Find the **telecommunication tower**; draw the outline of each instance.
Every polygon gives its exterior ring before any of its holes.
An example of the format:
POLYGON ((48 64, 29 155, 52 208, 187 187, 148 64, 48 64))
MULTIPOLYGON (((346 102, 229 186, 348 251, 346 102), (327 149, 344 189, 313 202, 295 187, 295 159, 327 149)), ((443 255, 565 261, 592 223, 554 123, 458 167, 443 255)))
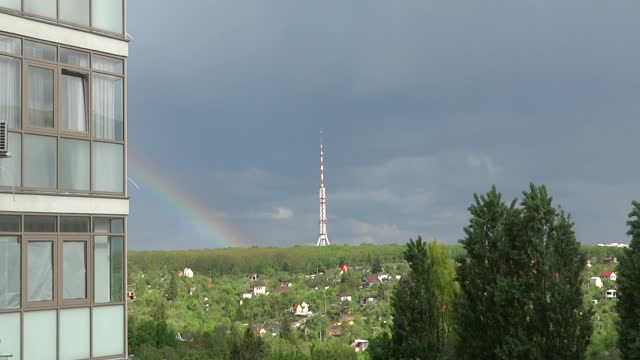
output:
POLYGON ((327 220, 326 197, 325 181, 324 172, 324 161, 323 138, 323 133, 321 129, 320 134, 320 188, 319 193, 320 209, 319 224, 320 228, 320 232, 319 237, 317 242, 317 246, 326 246, 330 245, 327 233, 327 220))

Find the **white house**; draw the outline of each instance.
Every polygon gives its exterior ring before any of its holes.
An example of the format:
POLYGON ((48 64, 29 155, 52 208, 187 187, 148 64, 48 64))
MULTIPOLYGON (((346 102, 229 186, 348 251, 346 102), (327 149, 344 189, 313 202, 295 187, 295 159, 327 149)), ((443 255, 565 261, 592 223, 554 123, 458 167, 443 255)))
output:
POLYGON ((253 291, 253 295, 256 296, 262 295, 266 294, 266 287, 265 285, 260 283, 257 283, 252 286, 253 291))
POLYGON ((253 297, 253 293, 251 292, 244 292, 242 295, 242 299, 251 299, 253 297))
POLYGON ((337 297, 338 301, 342 301, 340 302, 347 301, 352 301, 352 296, 349 294, 345 293, 341 293, 337 295, 337 297))
POLYGON ((616 273, 614 272, 609 271, 605 271, 600 274, 601 277, 604 278, 614 281, 616 281, 617 277, 616 273))
POLYGON ((309 309, 309 305, 305 302, 303 301, 302 303, 294 305, 291 312, 295 315, 300 316, 307 316, 312 315, 312 313, 309 309))
POLYGON ((351 346, 353 346, 356 352, 358 352, 365 351, 368 347, 369 343, 368 340, 361 339, 357 339, 353 342, 351 346))
POLYGON ((606 291, 605 296, 606 299, 611 300, 617 298, 617 290, 614 289, 610 289, 606 291))
POLYGON ((589 280, 589 284, 591 287, 591 285, 595 286, 602 289, 603 285, 602 281, 600 277, 591 277, 589 280))
POLYGON ((188 278, 193 278, 194 275, 192 270, 190 268, 186 267, 183 271, 183 275, 188 278))

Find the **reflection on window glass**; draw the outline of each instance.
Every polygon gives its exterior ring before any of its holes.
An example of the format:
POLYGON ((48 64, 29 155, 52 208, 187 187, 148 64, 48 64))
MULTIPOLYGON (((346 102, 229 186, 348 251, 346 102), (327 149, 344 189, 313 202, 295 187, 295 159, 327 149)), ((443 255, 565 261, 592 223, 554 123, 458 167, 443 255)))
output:
POLYGON ((118 59, 109 57, 102 56, 94 54, 92 57, 92 66, 94 70, 122 74, 124 67, 124 63, 122 59, 118 59))
POLYGON ((96 303, 117 302, 123 301, 124 271, 123 261, 124 241, 123 237, 115 236, 94 236, 94 299, 96 303))
POLYGON ((5 186, 12 186, 17 187, 21 186, 22 180, 21 168, 22 154, 22 137, 20 133, 15 133, 9 132, 8 134, 10 158, 5 158, 0 161, 4 162, 0 171, 0 185, 5 186))
POLYGON ((24 40, 24 57, 37 60, 43 60, 53 62, 57 61, 57 48, 53 45, 24 40))
POLYGON ((92 26, 100 29, 122 34, 123 30, 123 8, 122 10, 123 1, 117 0, 92 0, 92 26))
POLYGON ((86 81, 84 76, 63 71, 61 79, 61 112, 63 129, 68 131, 83 132, 87 132, 87 123, 86 118, 87 114, 86 99, 86 81))
POLYGON ((11 9, 20 11, 21 9, 21 0, 0 0, 0 7, 3 7, 11 9))
POLYGON ((0 236, 0 310, 7 309, 19 308, 21 299, 21 261, 20 238, 16 236, 0 236))
POLYGON ((66 241, 63 245, 63 294, 65 300, 80 299, 86 299, 86 242, 74 242, 66 241))
POLYGON ((105 233, 124 233, 124 220, 121 218, 94 218, 94 232, 105 233))
POLYGON ((28 243, 27 253, 28 293, 27 301, 31 302, 44 301, 49 301, 53 300, 53 241, 42 241, 34 242, 32 241, 28 243))
POLYGON ((21 82, 21 66, 20 59, 0 55, 0 119, 8 121, 9 128, 18 129, 21 127, 21 91, 22 87, 21 82))
POLYGON ((28 98, 28 107, 29 125, 39 127, 54 128, 54 71, 51 69, 38 67, 29 65, 28 98))
POLYGON ((60 232, 67 232, 84 233, 89 232, 89 217, 75 216, 62 216, 60 219, 60 232))
POLYGON ((89 190, 90 178, 90 141, 70 139, 60 139, 60 165, 59 174, 60 188, 72 190, 89 190))
POLYGON ((18 215, 0 215, 0 232, 20 232, 20 227, 21 217, 18 215))
POLYGON ((93 131, 95 138, 114 140, 123 140, 123 113, 124 109, 123 96, 123 79, 118 77, 94 73, 92 79, 92 85, 93 131))
POLYGON ((24 220, 25 232, 56 232, 57 230, 56 222, 57 220, 56 216, 40 215, 25 215, 24 220))
POLYGON ((36 15, 52 18, 56 19, 56 0, 23 0, 24 4, 24 11, 36 15))
POLYGON ((26 187, 43 188, 56 188, 57 183, 56 176, 57 159, 56 138, 47 136, 29 135, 25 134, 24 139, 24 184, 26 187))
POLYGON ((60 20, 70 22, 81 25, 89 26, 89 0, 59 0, 60 20))
POLYGON ((60 51, 60 61, 61 63, 85 68, 89 66, 89 54, 85 52, 71 49, 61 48, 60 51))
POLYGON ((123 149, 123 144, 118 144, 94 142, 93 152, 92 177, 94 191, 113 192, 123 193, 124 180, 123 149))

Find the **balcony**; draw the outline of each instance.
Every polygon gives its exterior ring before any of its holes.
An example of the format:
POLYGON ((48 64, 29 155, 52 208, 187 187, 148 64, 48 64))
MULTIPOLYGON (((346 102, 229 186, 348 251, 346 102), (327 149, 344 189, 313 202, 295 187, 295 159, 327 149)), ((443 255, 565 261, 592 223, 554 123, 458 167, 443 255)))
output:
POLYGON ((42 21, 85 30, 91 32, 95 32, 120 38, 124 37, 125 0, 0 0, 0 12, 6 13, 42 21))

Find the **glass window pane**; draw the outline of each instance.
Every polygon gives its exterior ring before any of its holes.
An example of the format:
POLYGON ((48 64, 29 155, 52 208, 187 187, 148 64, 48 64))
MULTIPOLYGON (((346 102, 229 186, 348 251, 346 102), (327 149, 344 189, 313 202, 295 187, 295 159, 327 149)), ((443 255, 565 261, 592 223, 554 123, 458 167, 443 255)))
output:
POLYGON ((66 21, 85 26, 89 26, 89 0, 60 0, 59 2, 60 12, 59 16, 61 21, 66 21))
MULTIPOLYGON (((24 43, 24 57, 39 60, 43 60, 52 62, 56 62, 57 58, 57 50, 56 46, 52 45, 25 40, 24 43)), ((41 1, 37 0, 35 1, 41 1)))
POLYGON ((0 119, 7 120, 10 128, 19 129, 21 125, 21 66, 20 59, 4 56, 0 56, 0 119))
POLYGON ((124 66, 123 64, 123 60, 114 58, 97 55, 94 54, 92 57, 93 63, 92 61, 92 66, 94 70, 109 72, 122 74, 124 66))
POLYGON ((0 7, 5 7, 11 9, 20 11, 21 9, 21 0, 0 0, 0 7))
POLYGON ((60 186, 62 189, 77 190, 89 190, 90 176, 90 142, 88 141, 69 139, 60 139, 60 160, 59 176, 60 186))
MULTIPOLYGON (((3 52, 15 55, 21 55, 21 40, 17 38, 10 37, 2 35, 0 35, 0 52, 3 52)), ((5 6, 3 4, 4 0, 0 0, 0 6, 5 6)), ((17 3, 20 4, 20 1, 18 0, 17 3)))
POLYGON ((21 292, 21 256, 20 239, 16 236, 0 236, 0 309, 7 309, 20 308, 21 292))
POLYGON ((55 188, 57 184, 56 177, 56 166, 57 161, 56 150, 56 138, 54 137, 31 135, 24 135, 25 148, 24 159, 24 186, 38 188, 55 188))
POLYGON ((24 11, 32 14, 51 18, 56 19, 56 0, 24 0, 24 11))
POLYGON ((95 137, 103 139, 118 140, 123 140, 123 79, 118 77, 99 74, 94 74, 92 83, 93 121, 93 132, 95 137))
POLYGON ((8 141, 9 139, 9 151, 12 157, 1 160, 4 164, 0 169, 0 185, 17 187, 21 186, 22 178, 21 169, 22 147, 21 141, 22 139, 21 134, 9 132, 8 141))
POLYGON ((75 309, 64 309, 60 310, 60 343, 59 347, 61 360, 85 359, 90 357, 90 308, 77 308, 75 309))
POLYGON ((25 232, 56 232, 57 227, 56 224, 57 219, 56 216, 38 215, 26 215, 24 220, 25 232))
POLYGON ((60 232, 67 232, 84 233, 89 232, 89 221, 90 223, 89 217, 71 216, 62 216, 60 219, 60 232))
POLYGON ((27 263, 27 269, 28 295, 27 300, 30 302, 45 301, 49 301, 53 300, 53 241, 43 241, 33 242, 28 242, 27 263))
POLYGON ((24 360, 56 360, 56 354, 57 330, 56 310, 48 310, 44 311, 32 311, 24 313, 24 360))
POLYGON ((63 128, 64 130, 80 132, 87 132, 86 117, 87 116, 86 105, 86 78, 81 75, 66 73, 63 72, 61 79, 61 112, 63 128))
POLYGON ((0 215, 0 232, 20 232, 20 227, 21 217, 18 215, 0 215))
POLYGON ((117 33, 123 33, 123 10, 122 8, 123 2, 119 0, 93 0, 92 5, 92 25, 93 27, 117 33))
POLYGON ((96 303, 115 302, 123 302, 124 272, 123 260, 124 256, 124 239, 120 237, 95 236, 94 241, 94 300, 96 303))
POLYGON ((78 299, 86 299, 86 242, 75 242, 65 241, 63 245, 63 294, 65 300, 78 299))
POLYGON ((42 68, 30 65, 29 67, 28 96, 28 105, 29 125, 34 126, 50 128, 54 128, 54 71, 51 69, 42 68))
POLYGON ((63 48, 60 48, 60 63, 81 67, 85 67, 85 68, 89 66, 89 54, 85 52, 63 48))
POLYGON ((93 191, 118 192, 123 192, 124 173, 123 164, 123 145, 117 144, 94 142, 93 153, 93 174, 93 191))
POLYGON ((20 313, 5 313, 0 315, 0 333, 0 351, 0 355, 10 355, 8 360, 21 359, 20 348, 20 338, 21 334, 20 319, 20 313))
POLYGON ((124 219, 120 218, 94 218, 94 232, 109 233, 124 233, 124 219))
POLYGON ((124 353, 124 306, 119 305, 115 306, 102 306, 93 308, 93 357, 120 355, 124 353))
POLYGON ((120 218, 121 219, 111 219, 111 233, 124 233, 124 220, 120 218))

